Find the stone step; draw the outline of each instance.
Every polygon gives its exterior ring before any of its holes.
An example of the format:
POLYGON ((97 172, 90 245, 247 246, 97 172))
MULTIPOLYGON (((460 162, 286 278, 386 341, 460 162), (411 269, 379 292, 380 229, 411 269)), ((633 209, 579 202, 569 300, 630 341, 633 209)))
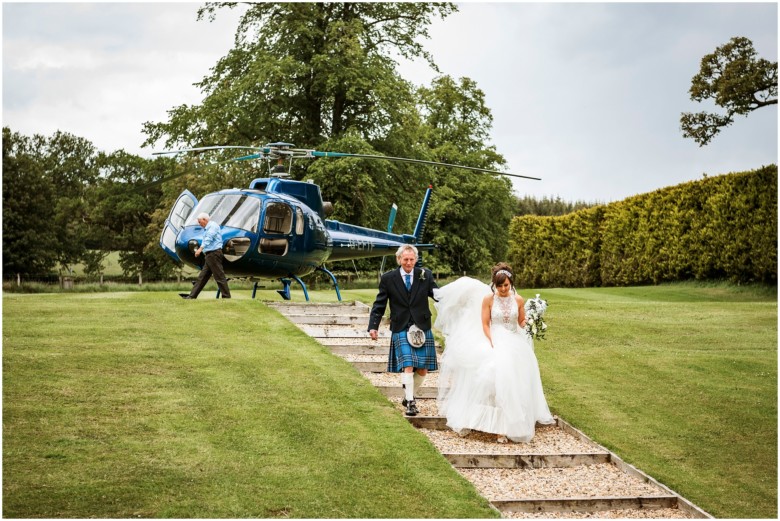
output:
POLYGON ((457 468, 515 468, 519 469, 538 468, 562 468, 610 463, 610 455, 607 451, 599 453, 557 454, 492 454, 470 453, 443 453, 450 463, 457 468))
MULTIPOLYGON (((402 399, 404 396, 404 389, 399 385, 394 386, 376 386, 377 389, 389 398, 395 398, 402 399)), ((438 389, 439 388, 424 386, 420 388, 417 398, 420 399, 434 399, 437 397, 438 389)))
POLYGON ((358 370, 362 372, 383 373, 387 371, 388 366, 387 361, 382 362, 351 362, 352 365, 358 370))
MULTIPOLYGON (((369 338, 357 337, 323 337, 315 339, 324 346, 331 348, 334 354, 339 354, 332 348, 343 348, 338 351, 349 352, 349 348, 356 349, 364 349, 368 350, 381 351, 387 354, 389 350, 390 343, 389 338, 373 341, 369 338)), ((436 350, 440 355, 443 351, 443 347, 440 343, 435 343, 436 350)))
POLYGON ((390 342, 389 341, 389 337, 376 341, 371 341, 366 331, 366 337, 360 337, 355 336, 351 337, 314 337, 318 342, 328 347, 335 346, 373 347, 388 350, 390 342))
MULTIPOLYGON (((357 327, 341 327, 335 328, 322 325, 310 324, 295 324, 302 330, 309 335, 319 340, 321 338, 360 338, 367 342, 371 342, 371 340, 365 326, 357 327)), ((379 340, 388 346, 391 336, 391 332, 387 329, 382 329, 378 331, 379 340)))
POLYGON ((344 326, 348 326, 361 327, 368 334, 366 330, 368 323, 368 316, 342 315, 292 314, 285 316, 290 320, 297 325, 303 325, 344 326))
POLYGON ((447 429, 446 424, 446 418, 438 416, 428 416, 419 415, 415 416, 406 416, 406 418, 415 428, 423 428, 437 430, 442 430, 447 429))
POLYGON ((267 305, 275 309, 285 315, 323 315, 332 316, 336 315, 347 316, 363 316, 366 321, 370 311, 370 307, 360 302, 348 303, 319 303, 315 304, 309 303, 284 303, 268 302, 267 305))
MULTIPOLYGON (((383 355, 386 359, 388 356, 388 346, 368 345, 363 344, 361 345, 331 345, 327 346, 332 353, 339 356, 353 355, 358 356, 383 355)), ((436 350, 439 355, 443 354, 443 349, 437 346, 436 350)))
POLYGON ((597 512, 617 510, 656 510, 670 508, 679 508, 677 496, 672 495, 662 495, 658 496, 603 497, 573 498, 529 499, 508 499, 490 500, 491 504, 503 513, 518 512, 530 513, 535 512, 540 513, 545 512, 549 513, 558 512, 597 512))

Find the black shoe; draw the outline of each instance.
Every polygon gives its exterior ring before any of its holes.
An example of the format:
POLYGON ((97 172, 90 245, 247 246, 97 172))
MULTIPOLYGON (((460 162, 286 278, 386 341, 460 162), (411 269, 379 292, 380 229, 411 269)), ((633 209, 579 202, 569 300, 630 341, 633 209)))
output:
POLYGON ((420 412, 417 408, 414 400, 407 402, 405 414, 408 416, 415 416, 420 412))
POLYGON ((184 299, 194 299, 189 294, 185 293, 179 293, 179 296, 184 299))

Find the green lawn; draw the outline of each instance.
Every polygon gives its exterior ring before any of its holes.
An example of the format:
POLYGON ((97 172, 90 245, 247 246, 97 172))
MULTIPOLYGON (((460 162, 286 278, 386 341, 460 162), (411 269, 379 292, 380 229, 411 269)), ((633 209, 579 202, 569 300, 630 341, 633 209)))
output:
MULTIPOLYGON (((172 292, 5 294, 3 300, 3 513, 4 517, 267 517, 467 518, 496 516, 468 483, 352 368, 258 301, 280 299, 272 290, 261 291, 254 302, 248 290, 238 290, 231 301, 216 301, 206 292, 198 301, 182 301, 172 292)), ((777 300, 775 291, 715 285, 710 287, 684 284, 643 288, 523 290, 525 297, 539 292, 550 302, 548 340, 537 343, 537 355, 550 408, 624 458, 717 517, 777 518, 777 300)), ((375 290, 342 291, 345 300, 373 301, 375 290)), ((336 301, 334 291, 310 291, 313 302, 336 301)))
POLYGON ((717 517, 742 518, 777 518, 777 296, 742 288, 672 285, 666 286, 619 289, 613 288, 540 291, 550 301, 548 341, 538 342, 536 348, 547 398, 553 410, 602 444, 717 517))
POLYGON ((334 356, 271 309, 243 294, 230 301, 207 299, 183 301, 174 293, 118 293, 3 296, 3 517, 31 517, 318 518, 498 517, 485 501, 391 405, 376 389, 346 362, 334 356))

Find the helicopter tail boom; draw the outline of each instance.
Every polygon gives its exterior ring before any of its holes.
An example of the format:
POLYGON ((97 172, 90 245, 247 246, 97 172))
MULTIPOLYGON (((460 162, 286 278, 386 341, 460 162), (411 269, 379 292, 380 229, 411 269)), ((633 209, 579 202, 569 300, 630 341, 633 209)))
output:
POLYGON ((435 249, 435 244, 422 244, 422 240, 433 188, 430 184, 426 191, 413 235, 405 234, 401 235, 330 220, 324 221, 332 240, 332 250, 329 261, 346 260, 387 255, 393 255, 398 248, 405 244, 412 244, 421 252, 435 249))

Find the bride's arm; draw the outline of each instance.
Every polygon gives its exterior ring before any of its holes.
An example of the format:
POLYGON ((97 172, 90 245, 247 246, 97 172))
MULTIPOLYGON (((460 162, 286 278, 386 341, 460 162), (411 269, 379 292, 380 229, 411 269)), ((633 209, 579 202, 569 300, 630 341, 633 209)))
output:
POLYGON ((485 335, 488 339, 490 343, 491 347, 493 347, 491 333, 490 329, 491 315, 491 309, 493 298, 492 294, 484 297, 482 305, 482 323, 483 331, 485 335))
POLYGON ((526 324, 526 318, 524 308, 524 301, 522 297, 516 294, 516 298, 518 306, 518 323, 521 328, 525 328, 526 324))

